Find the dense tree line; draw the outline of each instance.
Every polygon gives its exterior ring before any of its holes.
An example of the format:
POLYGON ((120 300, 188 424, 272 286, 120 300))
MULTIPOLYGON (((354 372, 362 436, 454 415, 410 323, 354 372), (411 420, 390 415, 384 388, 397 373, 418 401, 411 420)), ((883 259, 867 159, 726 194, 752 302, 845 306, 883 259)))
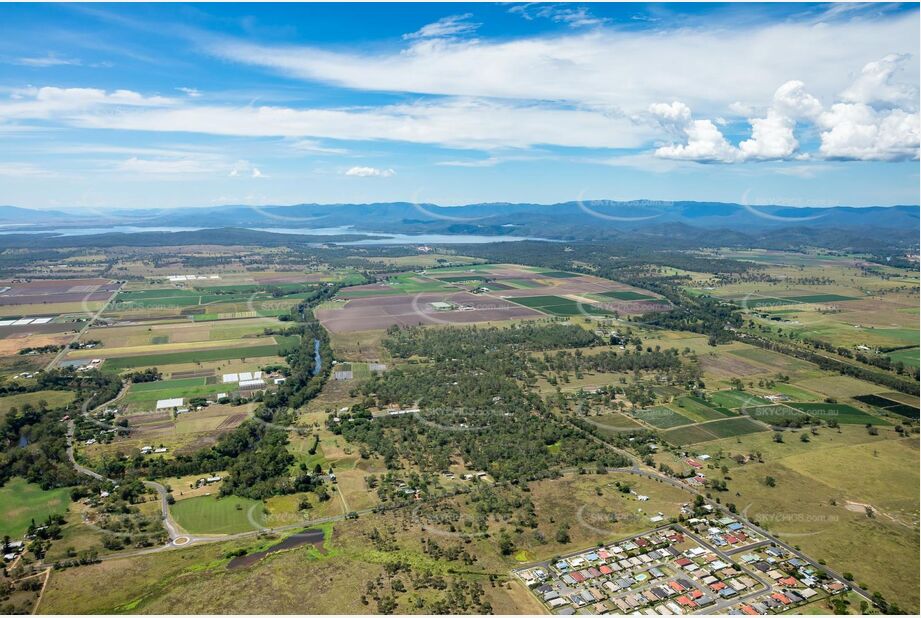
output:
POLYGON ((545 325, 525 323, 505 328, 491 327, 453 327, 449 329, 434 329, 415 326, 407 327, 394 326, 387 330, 388 338, 382 343, 393 356, 405 358, 417 355, 439 360, 456 357, 462 357, 498 349, 536 351, 566 348, 580 348, 600 344, 601 340, 593 333, 576 325, 561 323, 545 325))
POLYGON ((812 350, 802 347, 783 343, 763 337, 743 334, 742 340, 750 344, 811 362, 823 369, 833 371, 887 387, 902 392, 915 395, 919 395, 919 385, 915 382, 909 382, 893 374, 883 373, 864 367, 857 366, 850 363, 820 354, 812 350))

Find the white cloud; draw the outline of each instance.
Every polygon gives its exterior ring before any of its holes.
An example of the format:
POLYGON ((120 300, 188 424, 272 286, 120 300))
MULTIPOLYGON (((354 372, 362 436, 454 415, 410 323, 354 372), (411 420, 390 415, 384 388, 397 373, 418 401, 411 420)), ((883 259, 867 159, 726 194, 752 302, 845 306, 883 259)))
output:
POLYGON ((0 119, 37 119, 52 118, 60 120, 73 114, 104 107, 122 106, 127 108, 160 107, 173 105, 176 100, 158 96, 146 96, 134 91, 121 89, 109 92, 101 89, 89 88, 63 88, 46 86, 39 88, 32 87, 14 90, 8 102, 0 102, 0 119))
POLYGON ((214 163, 191 158, 183 159, 144 159, 136 157, 132 157, 117 164, 117 170, 125 173, 149 175, 175 175, 206 174, 215 173, 214 163))
POLYGON ((814 119, 822 112, 822 105, 818 99, 806 92, 804 83, 797 80, 791 80, 780 86, 774 94, 773 99, 773 107, 779 113, 794 118, 814 119))
POLYGON ((337 148, 325 146, 317 140, 305 139, 293 141, 290 145, 292 148, 298 151, 326 154, 337 154, 342 155, 350 153, 347 149, 341 148, 337 148))
POLYGON ((464 99, 390 106, 368 109, 300 109, 267 106, 259 107, 179 106, 173 108, 121 109, 119 115, 89 111, 69 118, 70 123, 80 127, 151 131, 206 133, 219 135, 327 138, 342 140, 387 140, 475 149, 522 148, 545 144, 570 147, 623 148, 640 147, 653 136, 652 129, 628 119, 590 110, 553 107, 549 105, 511 105, 503 103, 464 99))
POLYGON ((821 115, 818 123, 825 129, 821 135, 820 152, 826 157, 832 159, 876 160, 890 161, 895 160, 918 159, 921 136, 919 129, 919 117, 917 113, 909 113, 899 109, 880 112, 865 104, 859 103, 837 103, 821 115))
POLYGON ((36 68, 45 68, 57 66, 76 66, 82 64, 80 60, 72 58, 65 58, 51 54, 41 57, 21 57, 14 60, 14 64, 36 68))
POLYGON ((528 20, 532 20, 539 17, 549 19, 557 23, 564 23, 572 27, 600 26, 608 20, 596 17, 584 6, 559 5, 538 3, 529 3, 529 4, 513 6, 508 12, 518 14, 528 20))
POLYGON ((800 144, 795 134, 798 120, 812 122, 820 132, 820 155, 828 159, 893 161, 919 158, 919 117, 916 112, 898 108, 878 109, 869 103, 896 103, 904 100, 910 86, 892 81, 895 67, 906 58, 887 56, 880 61, 867 64, 857 79, 841 94, 847 101, 864 100, 860 102, 837 102, 826 111, 819 99, 808 92, 803 82, 796 80, 787 81, 775 91, 771 105, 761 117, 748 118, 752 129, 750 138, 739 143, 738 150, 727 142, 717 127, 708 120, 691 120, 690 109, 681 102, 652 104, 649 111, 668 131, 681 134, 684 143, 667 145, 656 150, 656 155, 664 158, 681 159, 705 162, 728 162, 754 160, 783 160, 810 156, 798 152, 800 144))
POLYGON ((395 175, 395 171, 389 168, 385 169, 361 166, 355 166, 345 171, 345 176, 364 177, 390 177, 395 175))
MULTIPOLYGON (((705 115, 725 114, 730 103, 768 100, 777 86, 795 77, 808 83, 814 96, 830 101, 851 84, 853 70, 885 50, 900 54, 914 52, 918 46, 917 12, 877 20, 862 16, 823 24, 786 22, 721 28, 646 29, 638 31, 604 28, 579 33, 498 40, 414 40, 405 48, 379 52, 330 51, 314 47, 257 45, 225 39, 207 46, 216 55, 246 64, 273 69, 297 78, 320 81, 360 90, 587 103, 613 105, 630 114, 645 110, 651 102, 679 99, 705 115)), ((918 58, 914 56, 904 61, 905 74, 917 84, 918 58)))
POLYGON ((739 154, 728 142, 717 127, 709 120, 694 120, 686 126, 687 143, 683 144, 674 144, 660 147, 655 151, 657 156, 664 158, 705 162, 732 162, 739 159, 739 154))
MULTIPOLYGON (((912 57, 908 54, 889 54, 880 60, 866 64, 862 70, 860 76, 841 94, 841 98, 848 102, 872 104, 879 103, 911 106, 916 110, 918 101, 918 89, 904 82, 896 83, 892 78, 912 57)), ((916 68, 913 73, 917 75, 916 68)))
POLYGON ((188 87, 178 87, 177 89, 185 94, 190 97, 196 98, 201 96, 201 92, 197 89, 188 87))
POLYGON ((481 25, 467 21, 473 15, 468 13, 459 15, 447 16, 433 23, 425 25, 416 32, 403 35, 403 39, 407 40, 451 37, 473 33, 481 25))
POLYGON ((653 103, 648 111, 662 121, 681 127, 687 124, 691 119, 691 111, 689 107, 680 101, 675 101, 670 104, 666 103, 653 103))
POLYGON ((795 120, 772 109, 768 113, 766 117, 751 119, 752 137, 740 143, 739 148, 743 159, 786 159, 795 153, 799 145, 798 141, 794 135, 795 120))
POLYGON ((28 177, 46 177, 55 175, 53 171, 28 163, 7 162, 7 163, 0 162, 0 176, 5 177, 17 178, 28 177))

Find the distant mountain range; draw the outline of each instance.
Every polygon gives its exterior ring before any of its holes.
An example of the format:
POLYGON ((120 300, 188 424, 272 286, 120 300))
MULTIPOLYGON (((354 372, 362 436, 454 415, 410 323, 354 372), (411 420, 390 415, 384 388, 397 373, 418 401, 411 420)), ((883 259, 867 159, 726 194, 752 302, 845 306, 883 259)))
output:
POLYGON ((836 232, 846 235, 869 235, 881 240, 918 240, 919 206, 801 208, 784 206, 751 206, 719 202, 587 201, 545 205, 526 203, 487 203, 450 207, 402 202, 362 204, 308 204, 256 207, 237 205, 180 209, 140 210, 120 210, 102 213, 47 211, 0 206, 0 223, 7 232, 32 231, 71 228, 110 228, 120 226, 147 228, 236 228, 301 230, 308 236, 313 229, 338 228, 341 235, 356 232, 394 234, 472 234, 492 236, 519 236, 566 240, 598 240, 629 234, 684 238, 718 230, 730 237, 747 238, 773 236, 784 230, 795 230, 798 235, 808 237, 836 232))

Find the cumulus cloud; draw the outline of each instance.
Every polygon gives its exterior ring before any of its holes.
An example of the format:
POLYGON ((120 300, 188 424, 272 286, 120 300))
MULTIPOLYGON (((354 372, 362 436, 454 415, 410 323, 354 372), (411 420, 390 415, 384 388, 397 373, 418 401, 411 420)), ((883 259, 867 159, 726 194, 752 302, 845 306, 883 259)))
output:
POLYGON ((918 96, 917 88, 903 82, 896 82, 893 78, 897 73, 911 57, 909 54, 889 54, 880 60, 866 64, 863 68, 859 77, 846 89, 841 94, 841 98, 847 102, 871 104, 885 104, 917 106, 918 96))
POLYGON ((742 158, 751 159, 783 159, 791 157, 800 145, 794 135, 795 120, 774 110, 770 110, 766 117, 751 119, 752 137, 740 143, 739 148, 742 158))
POLYGON ((824 130, 821 134, 820 153, 829 159, 874 160, 889 161, 911 159, 918 159, 921 140, 918 114, 898 109, 880 112, 863 103, 836 103, 820 117, 819 124, 824 130))
POLYGON ((822 104, 816 97, 806 92, 804 83, 797 80, 791 80, 780 86, 775 92, 773 98, 773 107, 776 112, 793 118, 799 118, 814 119, 822 112, 822 104))
POLYGON ((473 15, 469 13, 459 15, 447 16, 433 23, 427 24, 415 32, 402 35, 405 40, 453 37, 468 34, 475 32, 480 24, 474 23, 467 21, 473 15))
POLYGON ((893 80, 897 65, 905 61, 905 57, 889 55, 879 61, 866 64, 860 75, 841 95, 845 101, 835 103, 826 111, 818 98, 808 92, 803 82, 796 80, 785 81, 775 92, 771 104, 762 116, 749 117, 751 137, 740 142, 737 148, 728 143, 715 125, 709 120, 692 120, 689 106, 679 102, 653 104, 648 110, 666 130, 683 138, 683 142, 660 147, 654 152, 658 157, 706 162, 727 162, 757 160, 784 160, 809 156, 798 152, 800 145, 795 133, 798 121, 811 123, 818 129, 821 143, 818 154, 827 159, 896 161, 919 158, 919 115, 912 109, 916 96, 911 86, 893 80), (909 96, 915 96, 907 109, 891 106, 906 101, 909 96))
POLYGON ((668 159, 685 160, 703 162, 732 162, 739 158, 739 152, 730 145, 721 132, 711 120, 693 120, 689 106, 676 101, 670 104, 657 103, 650 106, 649 111, 667 129, 681 134, 686 142, 682 144, 672 144, 659 147, 655 152, 656 156, 668 159))
POLYGON ((345 171, 345 176, 362 177, 390 177, 395 175, 395 171, 389 168, 383 169, 373 167, 359 166, 354 166, 345 171))

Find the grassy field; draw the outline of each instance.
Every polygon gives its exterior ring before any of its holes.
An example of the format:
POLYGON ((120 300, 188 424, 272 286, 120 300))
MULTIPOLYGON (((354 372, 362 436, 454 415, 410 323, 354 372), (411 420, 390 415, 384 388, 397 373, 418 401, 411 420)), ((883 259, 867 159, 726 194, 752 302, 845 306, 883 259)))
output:
POLYGON ((255 521, 260 523, 262 506, 259 501, 233 496, 225 496, 220 499, 215 495, 190 498, 178 501, 170 507, 170 511, 177 524, 190 534, 230 534, 257 529, 249 520, 248 515, 253 508, 252 514, 255 521))
MULTIPOLYGON (((825 560, 835 569, 853 573, 857 582, 908 609, 917 610, 919 582, 916 566, 919 558, 918 517, 918 448, 915 440, 896 441, 886 440, 863 444, 853 443, 835 447, 824 443, 825 437, 820 435, 794 454, 774 459, 771 455, 772 446, 765 442, 758 444, 767 463, 746 465, 732 470, 729 491, 740 494, 732 500, 754 518, 786 541, 797 545, 814 558, 825 560), (776 478, 776 487, 767 488, 763 481, 766 475, 776 478), (865 512, 868 506, 874 510, 874 516, 869 518, 865 512)), ((855 428, 855 438, 864 430, 855 428)))
POLYGON ((74 397, 74 393, 69 391, 44 390, 34 392, 11 395, 4 397, 0 397, 0 419, 4 416, 13 408, 21 409, 26 403, 35 406, 41 401, 45 401, 50 408, 56 408, 61 407, 73 401, 74 397))
POLYGON ((124 399, 125 403, 135 406, 151 406, 159 399, 179 398, 190 399, 196 397, 205 397, 221 392, 236 391, 236 385, 219 383, 207 384, 206 378, 186 378, 182 379, 167 380, 145 383, 133 384, 124 399))
POLYGON ((67 511, 70 500, 70 488, 61 488, 44 491, 37 484, 29 483, 20 477, 14 477, 0 488, 0 537, 7 535, 14 539, 20 538, 26 531, 33 518, 38 525, 51 514, 62 514, 67 511))

